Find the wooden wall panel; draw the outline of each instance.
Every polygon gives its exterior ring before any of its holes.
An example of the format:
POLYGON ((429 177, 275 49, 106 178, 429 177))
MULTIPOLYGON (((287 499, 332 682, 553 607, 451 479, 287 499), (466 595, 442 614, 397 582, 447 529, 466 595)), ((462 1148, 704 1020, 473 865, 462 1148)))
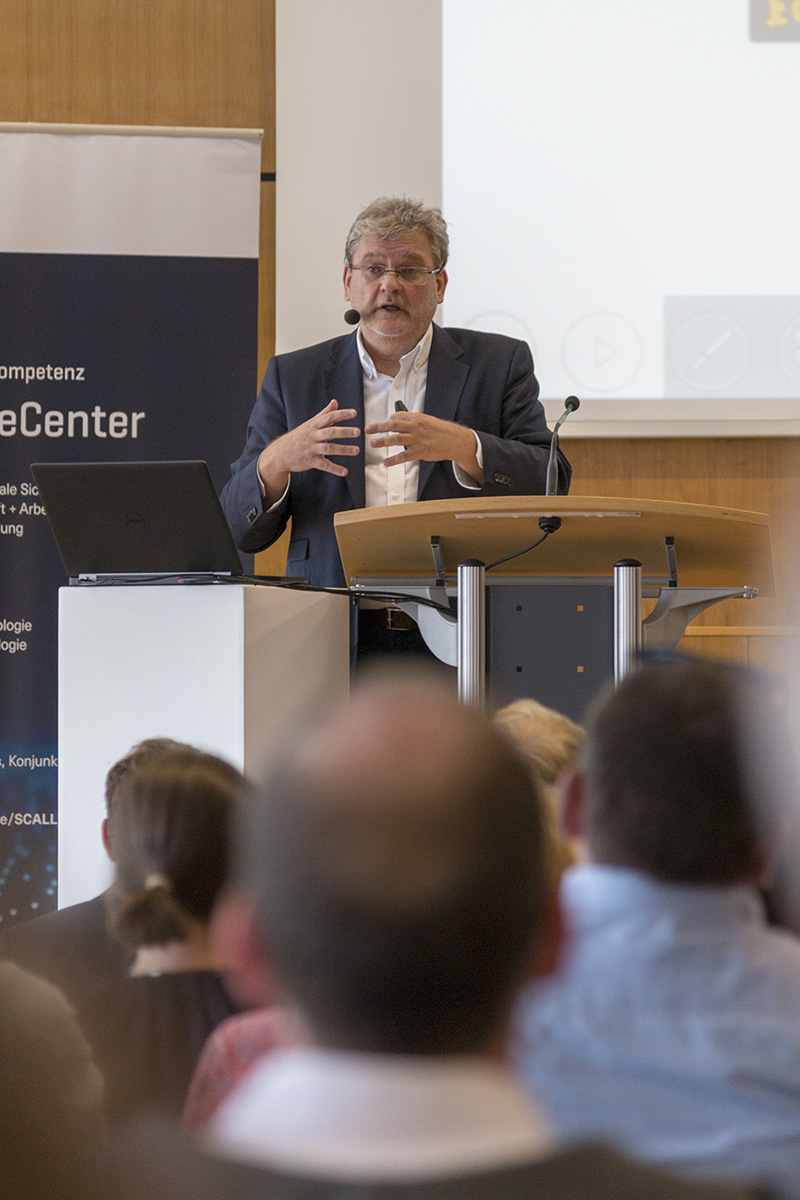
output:
MULTIPOLYGON (((0 121, 264 128, 262 173, 275 173, 275 69, 274 0, 3 0, 0 45, 0 121)), ((260 271, 259 360, 264 363, 274 347, 274 182, 262 182, 262 213, 260 271)))
POLYGON ((748 601, 727 601, 708 610, 694 621, 691 634, 681 643, 687 650, 715 657, 731 657, 780 670, 786 666, 787 647, 793 647, 792 627, 799 626, 798 601, 800 536, 797 515, 800 510, 800 438, 571 439, 564 438, 562 445, 574 467, 572 494, 670 499, 731 507, 767 513, 770 517, 777 595, 748 601))
POLYGON ((725 627, 708 627, 694 626, 689 629, 679 645, 680 651, 704 658, 731 660, 747 664, 757 670, 766 670, 785 677, 795 676, 797 665, 800 660, 798 637, 794 631, 776 629, 771 627, 764 629, 745 627, 740 637, 726 636, 725 627))
POLYGON ((685 636, 678 647, 683 653, 701 658, 749 663, 748 644, 748 639, 741 637, 715 636, 685 636))

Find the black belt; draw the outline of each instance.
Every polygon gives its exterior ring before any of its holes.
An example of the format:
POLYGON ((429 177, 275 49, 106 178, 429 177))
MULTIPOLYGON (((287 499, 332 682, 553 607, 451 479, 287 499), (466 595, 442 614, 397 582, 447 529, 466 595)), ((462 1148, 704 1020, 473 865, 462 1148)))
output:
POLYGON ((416 624, 412 618, 401 609, 394 607, 385 607, 387 608, 371 609, 363 608, 359 610, 358 620, 359 624, 397 631, 407 631, 416 629, 416 624))

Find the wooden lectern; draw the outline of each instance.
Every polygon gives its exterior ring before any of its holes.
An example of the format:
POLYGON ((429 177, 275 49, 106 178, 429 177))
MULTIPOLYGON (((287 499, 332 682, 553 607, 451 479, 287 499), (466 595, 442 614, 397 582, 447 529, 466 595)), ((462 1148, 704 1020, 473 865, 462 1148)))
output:
MULTIPOLYGON (((398 593, 398 604, 417 620, 422 634, 434 654, 459 669, 459 693, 465 702, 484 704, 486 672, 486 592, 520 587, 602 589, 610 596, 607 624, 613 623, 613 671, 621 679, 642 646, 675 647, 690 620, 712 604, 729 597, 749 598, 774 592, 769 522, 765 514, 688 503, 572 495, 561 497, 481 497, 370 508, 338 513, 334 521, 347 584, 357 590, 381 589, 398 593), (641 616, 642 594, 656 598, 655 609, 643 623, 641 616), (545 538, 541 524, 559 526, 545 538), (457 596, 457 613, 450 611, 450 596, 457 596)), ((498 615, 504 604, 491 605, 498 615)))

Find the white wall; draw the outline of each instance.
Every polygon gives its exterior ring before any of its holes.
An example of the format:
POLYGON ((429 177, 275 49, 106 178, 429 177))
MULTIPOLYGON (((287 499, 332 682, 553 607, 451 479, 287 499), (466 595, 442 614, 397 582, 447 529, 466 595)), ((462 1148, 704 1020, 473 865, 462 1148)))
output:
POLYGON ((441 0, 276 0, 277 114, 276 181, 277 207, 277 286, 276 347, 279 353, 345 333, 342 281, 344 239, 354 218, 367 203, 383 194, 402 194, 439 205, 441 196, 441 0))

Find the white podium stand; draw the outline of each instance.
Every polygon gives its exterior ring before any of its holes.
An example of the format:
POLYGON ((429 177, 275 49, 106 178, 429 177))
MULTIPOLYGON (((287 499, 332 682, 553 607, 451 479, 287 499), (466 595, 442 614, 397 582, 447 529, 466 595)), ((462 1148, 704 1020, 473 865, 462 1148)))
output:
POLYGON ((245 584, 203 585, 68 587, 59 591, 59 907, 98 895, 110 882, 111 868, 101 843, 100 828, 104 814, 104 779, 108 768, 142 738, 164 736, 187 742, 226 758, 255 779, 261 775, 287 729, 312 703, 345 695, 349 685, 349 617, 347 597, 245 584))

